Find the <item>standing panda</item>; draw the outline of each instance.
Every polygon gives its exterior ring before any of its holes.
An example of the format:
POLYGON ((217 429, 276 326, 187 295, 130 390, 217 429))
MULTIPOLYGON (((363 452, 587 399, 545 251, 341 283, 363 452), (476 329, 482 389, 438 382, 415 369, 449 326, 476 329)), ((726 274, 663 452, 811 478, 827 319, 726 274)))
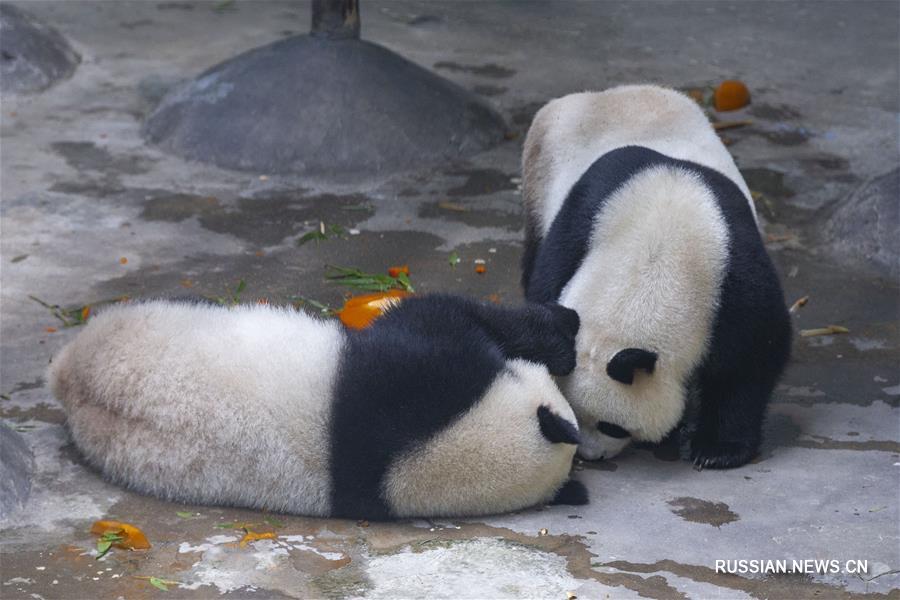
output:
POLYGON ((557 302, 578 311, 582 325, 576 341, 577 369, 560 383, 581 424, 580 455, 591 460, 614 456, 632 440, 659 442, 677 426, 690 403, 691 457, 697 467, 728 468, 745 464, 757 454, 766 404, 789 358, 791 329, 779 280, 763 245, 749 191, 733 161, 697 103, 679 92, 654 86, 622 86, 599 93, 578 93, 551 101, 538 112, 526 137, 523 160, 526 237, 522 283, 529 302, 557 302))
POLYGON ((141 492, 180 502, 230 505, 315 516, 379 519, 422 516, 467 516, 508 511, 550 501, 579 504, 588 501, 582 484, 567 480, 579 435, 573 414, 550 375, 572 372, 578 316, 563 307, 499 308, 445 295, 408 299, 363 331, 347 331, 336 321, 325 321, 288 309, 256 305, 232 308, 184 302, 154 301, 111 307, 100 314, 54 359, 48 376, 54 393, 64 406, 73 440, 90 462, 111 480, 141 492))

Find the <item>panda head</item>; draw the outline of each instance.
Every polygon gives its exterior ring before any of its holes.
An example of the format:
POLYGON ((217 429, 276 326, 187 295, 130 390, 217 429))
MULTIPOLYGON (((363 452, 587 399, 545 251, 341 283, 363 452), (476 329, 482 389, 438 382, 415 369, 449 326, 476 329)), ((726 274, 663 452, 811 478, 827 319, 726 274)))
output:
POLYGON ((640 348, 624 348, 611 352, 612 356, 607 361, 580 360, 578 368, 563 384, 564 390, 572 402, 581 428, 581 441, 577 452, 583 459, 594 460, 613 458, 634 440, 658 441, 674 426, 681 414, 680 388, 674 396, 669 389, 668 379, 657 372, 658 354, 652 351, 640 348))
POLYGON ((572 461, 580 438, 574 413, 544 366, 518 359, 510 360, 477 402, 445 429, 432 438, 424 441, 392 463, 385 480, 384 493, 396 517, 430 515, 457 516, 500 513, 552 501, 569 476, 572 461))

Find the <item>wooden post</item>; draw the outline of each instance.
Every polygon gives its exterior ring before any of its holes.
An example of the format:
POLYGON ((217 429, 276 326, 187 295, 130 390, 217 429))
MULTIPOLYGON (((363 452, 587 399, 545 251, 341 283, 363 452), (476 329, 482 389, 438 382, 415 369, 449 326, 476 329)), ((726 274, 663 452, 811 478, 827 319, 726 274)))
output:
POLYGON ((360 34, 359 0, 312 0, 312 15, 311 36, 331 39, 358 39, 360 34))

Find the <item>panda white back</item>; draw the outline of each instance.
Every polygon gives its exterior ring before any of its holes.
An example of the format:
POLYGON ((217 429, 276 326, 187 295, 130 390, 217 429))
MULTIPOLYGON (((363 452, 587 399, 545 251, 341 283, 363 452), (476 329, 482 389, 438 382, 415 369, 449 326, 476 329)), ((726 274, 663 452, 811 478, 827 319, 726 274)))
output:
POLYGON ((677 91, 653 85, 626 85, 599 92, 575 93, 550 101, 537 112, 525 140, 523 155, 523 184, 525 207, 533 221, 537 223, 541 234, 545 235, 571 188, 596 159, 612 150, 631 145, 646 147, 671 157, 698 163, 719 171, 734 181, 745 195, 755 217, 755 212, 749 191, 731 156, 724 147, 702 110, 695 101, 677 91))
POLYGON ((148 302, 110 307, 92 319, 86 328, 52 361, 49 378, 55 395, 64 405, 74 440, 90 461, 112 480, 145 493, 181 501, 256 507, 314 515, 328 515, 331 491, 328 453, 331 398, 343 337, 339 323, 317 320, 297 311, 255 306, 230 309, 190 303, 148 302))

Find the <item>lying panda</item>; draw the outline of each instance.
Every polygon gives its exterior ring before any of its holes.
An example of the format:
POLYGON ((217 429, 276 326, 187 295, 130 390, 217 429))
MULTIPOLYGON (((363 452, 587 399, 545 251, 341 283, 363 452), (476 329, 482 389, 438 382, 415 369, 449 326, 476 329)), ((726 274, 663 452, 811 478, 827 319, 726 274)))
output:
POLYGON ((449 296, 411 298, 362 331, 347 331, 336 321, 323 321, 292 310, 258 305, 229 308, 184 302, 154 301, 112 307, 97 316, 53 361, 49 374, 53 392, 65 407, 72 436, 87 459, 113 481, 145 493, 180 502, 233 505, 306 515, 377 519, 422 516, 470 516, 514 510, 545 502, 586 504, 585 487, 567 478, 579 436, 573 414, 550 375, 572 372, 578 316, 564 307, 499 308, 449 296))
POLYGON ((691 458, 698 467, 727 468, 746 464, 757 453, 767 401, 789 357, 791 329, 779 280, 763 245, 749 191, 733 161, 696 102, 673 90, 644 85, 619 87, 600 93, 577 93, 550 102, 538 112, 527 135, 522 162, 527 236, 522 279, 528 301, 557 302, 578 311, 582 325, 576 341, 578 368, 560 384, 582 427, 579 454, 589 459, 614 456, 632 439, 659 442, 676 427, 691 404, 691 458))

